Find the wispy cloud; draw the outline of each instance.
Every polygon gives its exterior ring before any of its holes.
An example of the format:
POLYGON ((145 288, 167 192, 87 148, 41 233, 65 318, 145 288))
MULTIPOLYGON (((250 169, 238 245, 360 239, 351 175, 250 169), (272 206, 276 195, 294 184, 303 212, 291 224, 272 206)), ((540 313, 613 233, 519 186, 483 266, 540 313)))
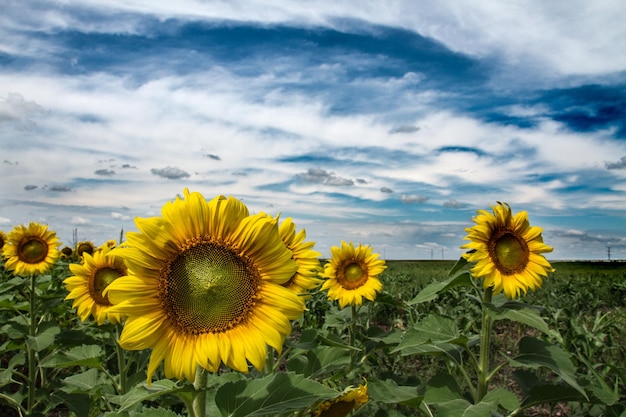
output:
POLYGON ((475 211, 504 200, 543 223, 545 232, 564 247, 555 248, 555 256, 604 256, 604 238, 591 242, 595 249, 582 253, 577 245, 596 234, 598 215, 617 242, 626 232, 620 215, 626 208, 625 170, 626 139, 626 55, 625 10, 616 0, 591 4, 578 0, 566 7, 533 0, 520 5, 478 1, 470 6, 451 1, 431 3, 406 1, 354 5, 328 1, 258 3, 242 0, 214 4, 210 10, 191 0, 171 3, 109 1, 101 4, 77 0, 63 6, 40 1, 38 16, 25 12, 26 4, 11 2, 0 21, 0 150, 3 156, 0 214, 11 223, 46 220, 71 237, 72 219, 83 218, 80 230, 102 236, 133 228, 133 217, 159 214, 160 206, 187 187, 212 195, 222 194, 239 196, 255 211, 274 211, 293 216, 324 249, 345 238, 367 240, 393 257, 429 257, 428 249, 442 249, 448 258, 459 254, 462 234, 475 211), (581 229, 586 236, 564 235, 569 229, 581 229))

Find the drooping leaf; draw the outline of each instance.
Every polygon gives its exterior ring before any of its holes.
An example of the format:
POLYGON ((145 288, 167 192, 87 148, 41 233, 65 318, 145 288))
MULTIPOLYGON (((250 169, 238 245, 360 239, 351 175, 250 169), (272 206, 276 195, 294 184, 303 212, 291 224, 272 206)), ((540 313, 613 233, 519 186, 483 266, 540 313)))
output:
POLYGON ((215 401, 223 417, 261 416, 271 414, 281 414, 305 409, 320 400, 326 400, 337 397, 340 393, 304 376, 290 372, 290 373, 273 374, 260 379, 239 381, 224 384, 217 391, 215 401))
POLYGON ((536 309, 525 306, 520 303, 506 303, 501 306, 494 308, 489 308, 488 311, 494 321, 505 319, 525 324, 539 330, 545 334, 553 337, 560 342, 561 338, 559 333, 550 329, 548 325, 536 309))
POLYGON ((388 379, 384 381, 376 380, 368 380, 368 393, 370 400, 381 402, 387 404, 401 404, 417 408, 424 397, 419 394, 416 386, 399 386, 395 381, 388 379))
POLYGON ((588 401, 588 396, 584 390, 578 383, 576 379, 576 370, 567 352, 566 352, 558 346, 549 343, 540 339, 529 337, 524 337, 520 340, 519 349, 519 353, 515 358, 509 359, 510 363, 514 366, 532 368, 547 367, 562 378, 562 380, 577 391, 588 401))

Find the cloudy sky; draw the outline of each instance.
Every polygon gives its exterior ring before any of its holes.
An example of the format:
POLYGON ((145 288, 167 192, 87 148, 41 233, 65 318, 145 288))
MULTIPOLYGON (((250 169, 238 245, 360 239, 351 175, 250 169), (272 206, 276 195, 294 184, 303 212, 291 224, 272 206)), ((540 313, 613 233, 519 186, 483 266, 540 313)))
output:
POLYGON ((544 241, 555 248, 549 259, 606 259, 609 246, 612 259, 626 259, 626 24, 626 10, 621 0, 546 2, 542 0, 502 1, 485 0, 428 2, 413 0, 347 1, 230 0, 226 1, 80 0, 48 1, 3 0, 0 29, 0 231, 31 221, 47 223, 67 245, 76 229, 78 238, 99 244, 134 229, 133 218, 158 215, 163 204, 187 187, 210 198, 223 193, 243 200, 252 211, 292 217, 324 255, 343 240, 369 244, 386 259, 452 259, 461 255, 460 245, 477 209, 487 209, 497 201, 509 202, 515 212, 528 211, 531 223, 544 228, 544 241))

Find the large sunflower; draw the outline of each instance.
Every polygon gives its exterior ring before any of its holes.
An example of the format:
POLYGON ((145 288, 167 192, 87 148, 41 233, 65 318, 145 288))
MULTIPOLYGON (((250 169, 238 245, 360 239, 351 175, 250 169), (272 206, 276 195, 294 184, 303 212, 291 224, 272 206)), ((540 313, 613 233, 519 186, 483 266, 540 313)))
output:
POLYGON ((108 286, 105 293, 113 303, 114 310, 127 316, 120 339, 121 346, 130 350, 152 349, 148 370, 148 382, 162 360, 166 377, 194 380, 197 365, 215 373, 222 363, 235 370, 248 372, 248 361, 259 370, 265 365, 267 344, 280 352, 285 338, 291 331, 291 320, 298 318, 305 309, 303 301, 292 291, 283 286, 294 274, 299 267, 280 237, 276 220, 264 214, 249 215, 247 207, 236 198, 219 196, 207 202, 200 193, 191 193, 185 188, 184 196, 164 205, 161 217, 135 219, 139 232, 127 233, 127 246, 113 250, 124 259, 129 270, 129 276, 117 279, 108 286))
POLYGON ((7 239, 2 249, 3 256, 6 258, 5 269, 14 271, 17 275, 26 275, 43 274, 49 271, 56 262, 59 256, 58 246, 62 243, 57 239, 56 232, 48 230, 48 226, 33 222, 27 227, 23 225, 15 226, 13 230, 8 234, 7 239))
POLYGON ((529 290, 535 290, 542 285, 543 279, 548 273, 554 271, 550 264, 541 253, 551 252, 553 248, 543 243, 540 227, 529 225, 527 211, 520 212, 513 216, 509 204, 499 202, 497 206, 492 206, 493 214, 483 210, 478 210, 478 214, 473 220, 477 225, 464 229, 468 234, 465 240, 471 240, 461 249, 471 249, 462 256, 469 262, 476 262, 471 271, 476 278, 483 278, 483 288, 493 287, 493 294, 504 292, 507 298, 511 299, 524 294, 529 290))
POLYGON ((281 238, 286 246, 292 253, 292 259, 298 264, 298 268, 295 274, 286 282, 282 285, 298 294, 305 295, 310 291, 316 288, 320 285, 319 273, 321 272, 321 268, 319 259, 320 253, 312 249, 315 243, 313 242, 305 242, 306 234, 305 230, 303 229, 296 233, 296 227, 291 218, 287 218, 280 224, 279 231, 281 238))
POLYGON ((360 244, 355 248, 352 242, 348 244, 342 240, 342 248, 335 246, 331 247, 331 258, 325 265, 322 277, 326 278, 321 289, 328 290, 328 299, 338 300, 342 309, 347 305, 361 305, 364 297, 372 301, 376 298, 376 293, 382 290, 382 284, 377 277, 386 269, 385 261, 378 258, 379 254, 373 253, 373 247, 360 244))
POLYGON ((77 309, 77 313, 82 321, 88 320, 89 315, 93 316, 98 325, 102 325, 107 318, 112 323, 121 323, 122 314, 110 311, 111 303, 107 296, 103 294, 104 289, 112 282, 122 276, 127 275, 127 269, 122 258, 110 253, 111 249, 106 245, 92 256, 86 252, 83 253, 83 264, 70 264, 69 268, 74 275, 65 279, 64 283, 69 293, 66 298, 74 300, 72 307, 77 309))
POLYGON ((349 387, 337 398, 327 401, 321 403, 311 414, 314 417, 346 417, 350 412, 359 408, 369 400, 367 387, 367 383, 364 384, 357 387, 349 387))

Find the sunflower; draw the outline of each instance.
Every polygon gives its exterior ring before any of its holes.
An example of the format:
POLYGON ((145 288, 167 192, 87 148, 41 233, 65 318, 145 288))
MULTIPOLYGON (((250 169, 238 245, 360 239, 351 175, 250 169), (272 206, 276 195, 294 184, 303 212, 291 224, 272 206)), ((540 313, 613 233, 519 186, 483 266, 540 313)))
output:
POLYGON ((69 260, 71 259, 74 252, 72 248, 68 246, 64 246, 61 250, 61 258, 65 260, 69 260))
POLYGON ((372 247, 360 244, 355 248, 352 242, 348 244, 342 240, 342 248, 335 246, 331 247, 331 258, 325 265, 322 277, 326 278, 321 289, 328 290, 328 299, 338 300, 342 309, 347 305, 361 305, 364 297, 372 302, 376 297, 376 293, 382 290, 382 284, 377 277, 386 269, 385 261, 378 258, 379 254, 373 253, 372 247))
POLYGON ((17 275, 26 275, 43 274, 50 270, 57 260, 59 256, 58 246, 62 243, 57 239, 56 232, 48 230, 48 226, 33 222, 27 227, 23 225, 15 226, 13 230, 8 234, 7 239, 2 249, 3 255, 6 258, 5 269, 14 271, 17 275))
POLYGON ((78 258, 82 258, 84 253, 86 253, 92 256, 95 250, 95 246, 92 242, 88 241, 81 241, 76 245, 76 249, 75 252, 78 258))
POLYGON ((337 398, 322 403, 311 413, 312 417, 345 417, 352 411, 357 409, 369 400, 367 389, 367 382, 363 385, 359 385, 359 387, 349 387, 337 398))
POLYGON ((298 266, 280 237, 276 220, 265 214, 249 215, 247 207, 236 198, 219 196, 207 202, 201 194, 184 189, 184 198, 179 197, 163 206, 161 217, 137 218, 135 222, 139 232, 128 232, 126 246, 113 251, 124 259, 129 270, 129 276, 120 278, 111 283, 104 292, 114 304, 113 310, 127 316, 120 339, 121 347, 131 350, 152 349, 147 372, 148 381, 163 360, 165 376, 194 381, 197 365, 215 373, 222 363, 236 371, 247 372, 249 363, 259 370, 263 368, 266 358, 267 344, 280 353, 285 338, 291 331, 291 320, 298 318, 305 309, 303 301, 292 291, 282 286, 297 272, 298 266))
POLYGON ((0 230, 0 254, 2 250, 2 249, 5 244, 7 240, 7 236, 4 232, 0 230))
POLYGON ((287 218, 281 224, 279 228, 279 234, 285 245, 292 253, 292 259, 299 265, 296 273, 282 285, 300 295, 305 294, 321 285, 318 276, 321 271, 319 259, 320 253, 312 249, 315 243, 313 242, 305 242, 306 234, 305 230, 303 229, 296 233, 296 227, 291 218, 287 218))
POLYGON ((82 321, 86 321, 91 314, 98 325, 102 325, 107 318, 112 324, 121 323, 122 314, 110 311, 111 304, 107 296, 103 294, 104 289, 112 282, 122 276, 127 275, 127 269, 122 258, 110 253, 111 249, 105 246, 92 256, 87 253, 83 253, 83 264, 70 264, 69 268, 74 275, 65 279, 64 283, 69 293, 65 299, 74 299, 72 308, 77 308, 77 314, 82 321))
POLYGON ((543 282, 542 278, 555 271, 541 253, 551 252, 553 248, 543 243, 540 227, 529 225, 527 212, 523 211, 513 216, 509 204, 498 202, 498 206, 492 206, 493 214, 483 210, 478 210, 478 214, 473 220, 477 225, 464 230, 469 234, 464 238, 471 241, 460 248, 471 250, 462 256, 469 262, 476 262, 471 271, 475 277, 484 279, 483 284, 484 288, 493 287, 494 295, 503 292, 507 298, 511 299, 524 294, 529 290, 534 290, 540 287, 543 282))

